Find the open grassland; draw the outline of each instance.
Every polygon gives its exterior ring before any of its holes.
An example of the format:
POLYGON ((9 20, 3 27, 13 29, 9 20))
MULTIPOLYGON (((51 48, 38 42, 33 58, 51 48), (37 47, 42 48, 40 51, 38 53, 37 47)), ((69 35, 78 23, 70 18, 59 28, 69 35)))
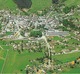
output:
MULTIPOLYGON (((20 55, 17 51, 12 50, 12 47, 10 46, 6 47, 8 46, 5 45, 6 41, 0 41, 0 45, 3 49, 0 48, 0 72, 3 73, 25 73, 25 69, 26 65, 30 65, 31 66, 35 64, 36 63, 31 63, 30 60, 35 60, 33 59, 39 58, 44 56, 43 52, 34 52, 36 53, 32 52, 28 52, 27 50, 23 51, 20 55)), ((58 63, 62 63, 60 62, 64 63, 69 62, 74 60, 80 56, 80 52, 76 52, 69 54, 64 54, 52 56, 54 57, 52 58, 58 60, 58 63)), ((72 72, 72 69, 69 69, 71 70, 67 70, 70 72, 72 72)), ((73 69, 75 70, 76 73, 77 71, 77 69, 73 69)), ((8 40, 7 43, 9 43, 8 40)), ((57 39, 56 37, 55 40, 57 39)), ((37 64, 39 64, 38 62, 37 64)))
POLYGON ((0 60, 0 72, 5 73, 25 73, 25 70, 24 70, 26 66, 26 65, 30 65, 30 66, 34 64, 30 63, 29 59, 30 60, 33 60, 37 58, 43 57, 43 53, 37 53, 39 52, 35 53, 31 53, 27 51, 25 51, 20 54, 17 52, 10 49, 7 51, 6 56, 7 57, 3 57, 2 55, 5 53, 6 49, 5 50, 5 51, 0 50, 2 54, 0 54, 0 58, 1 57, 0 60), (21 70, 23 71, 20 71, 21 70))
MULTIPOLYGON (((43 10, 50 7, 52 4, 52 0, 32 0, 32 5, 30 9, 29 8, 29 12, 33 12, 32 13, 42 10, 43 10)), ((16 10, 17 6, 13 1, 14 0, 0 0, 0 9, 5 9, 16 10)), ((80 4, 80 0, 66 0, 65 3, 66 6, 76 5, 75 6, 80 4)))
MULTIPOLYGON (((28 52, 27 50, 23 51, 20 55, 18 52, 18 51, 11 50, 13 49, 12 46, 8 46, 5 44, 10 42, 8 41, 1 41, 0 39, 0 73, 25 73, 25 69, 26 65, 30 65, 31 66, 35 64, 36 63, 31 63, 30 60, 35 60, 33 59, 39 58, 44 56, 43 52, 34 52, 36 53, 32 52, 28 52)), ((15 42, 20 42, 18 41, 17 41, 15 42)), ((38 62, 37 64, 39 64, 38 62)))
POLYGON ((52 4, 52 0, 32 0, 32 5, 30 9, 31 12, 34 12, 45 9, 45 8, 49 8, 52 4))
POLYGON ((64 63, 69 62, 76 60, 76 57, 77 59, 80 55, 80 52, 73 52, 75 53, 64 54, 53 56, 53 58, 58 60, 64 63))
MULTIPOLYGON (((32 5, 30 9, 30 12, 37 12, 38 10, 42 10, 46 8, 49 8, 52 4, 52 0, 32 0, 32 5)), ((14 0, 0 0, 0 9, 5 9, 16 10, 17 6, 13 1, 14 0)))
POLYGON ((0 9, 6 9, 15 10, 17 7, 15 3, 14 4, 13 0, 0 0, 0 9))
POLYGON ((65 72, 59 74, 80 74, 80 68, 78 67, 74 67, 76 68, 70 68, 65 71, 65 72))
POLYGON ((66 6, 70 6, 74 5, 77 6, 75 5, 80 5, 80 0, 66 0, 65 3, 66 6))
POLYGON ((0 74, 2 69, 4 63, 7 51, 0 48, 0 74))

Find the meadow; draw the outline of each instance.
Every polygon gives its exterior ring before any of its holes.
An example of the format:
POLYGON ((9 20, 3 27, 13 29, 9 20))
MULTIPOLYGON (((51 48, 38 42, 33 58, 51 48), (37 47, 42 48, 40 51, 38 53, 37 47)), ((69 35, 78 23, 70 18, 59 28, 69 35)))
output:
POLYGON ((80 52, 73 52, 75 53, 64 54, 53 56, 53 59, 56 59, 64 63, 70 62, 75 60, 80 56, 80 52))
MULTIPOLYGON (((43 10, 49 8, 52 4, 52 0, 31 0, 32 2, 31 8, 29 8, 29 12, 32 13, 43 10)), ((14 0, 0 0, 0 9, 12 10, 17 11, 15 10, 19 7, 12 1, 14 0)), ((75 1, 77 0, 66 0, 65 3, 66 6, 70 6, 75 5, 75 6, 80 4, 80 0, 75 1)))
POLYGON ((1 52, 0 57, 0 73, 25 73, 25 67, 28 65, 32 66, 33 64, 29 61, 32 60, 33 60, 37 58, 43 57, 45 55, 43 53, 37 52, 36 53, 25 51, 20 54, 16 51, 12 50, 13 49, 8 48, 7 52, 5 48, 5 50, 0 49, 0 54, 1 52))
MULTIPOLYGON (((36 12, 40 10, 44 10, 45 8, 49 8, 52 4, 52 0, 32 0, 32 5, 30 9, 28 10, 33 13, 34 12, 36 12)), ((17 9, 17 5, 12 1, 14 0, 0 0, 0 9, 3 9, 10 10, 8 9, 12 10, 16 10, 17 9)))
POLYGON ((80 0, 66 0, 65 3, 66 6, 70 6, 74 5, 77 6, 75 5, 80 5, 80 0))
MULTIPOLYGON (((25 73, 26 72, 25 69, 26 66, 29 65, 31 66, 35 64, 36 63, 31 63, 30 60, 32 60, 43 57, 44 55, 44 53, 42 52, 37 52, 33 53, 35 52, 30 52, 27 50, 25 50, 21 53, 17 52, 19 51, 14 51, 12 47, 13 46, 7 45, 9 46, 5 45, 10 42, 8 41, 1 41, 0 39, 0 73, 25 73)), ((14 42, 18 42, 20 41, 16 41, 14 42)))

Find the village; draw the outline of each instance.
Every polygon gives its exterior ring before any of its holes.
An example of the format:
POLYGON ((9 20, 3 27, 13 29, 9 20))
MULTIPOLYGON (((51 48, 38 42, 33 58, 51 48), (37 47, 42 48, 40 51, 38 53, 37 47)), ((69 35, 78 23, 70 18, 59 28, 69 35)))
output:
MULTIPOLYGON (((12 12, 10 11, 0 10, 0 27, 1 25, 0 32, 0 42, 3 41, 0 44, 0 49, 4 50, 4 46, 6 47, 10 47, 7 49, 7 53, 11 51, 18 52, 18 54, 23 54, 23 52, 29 52, 25 54, 27 55, 29 53, 38 53, 43 54, 41 58, 37 57, 38 58, 28 60, 28 62, 32 64, 32 66, 29 64, 25 65, 25 68, 20 70, 21 71, 26 71, 26 74, 46 74, 53 73, 57 74, 59 71, 59 73, 64 72, 65 67, 71 69, 71 68, 75 68, 75 66, 78 66, 80 69, 80 56, 75 57, 75 61, 74 59, 64 62, 61 62, 57 56, 66 55, 68 55, 76 53, 80 54, 80 27, 79 25, 76 31, 73 27, 73 31, 71 27, 68 27, 68 28, 64 26, 64 22, 59 22, 62 21, 62 20, 68 18, 66 19, 71 20, 70 16, 71 16, 75 13, 72 11, 65 15, 65 13, 60 14, 56 15, 57 13, 57 12, 51 9, 52 7, 50 8, 51 10, 46 14, 42 16, 39 16, 35 14, 27 15, 20 15, 20 13, 16 15, 17 14, 12 14, 12 12)), ((79 21, 80 23, 80 19, 76 19, 75 23, 79 21)), ((80 12, 78 9, 77 12, 80 12)))

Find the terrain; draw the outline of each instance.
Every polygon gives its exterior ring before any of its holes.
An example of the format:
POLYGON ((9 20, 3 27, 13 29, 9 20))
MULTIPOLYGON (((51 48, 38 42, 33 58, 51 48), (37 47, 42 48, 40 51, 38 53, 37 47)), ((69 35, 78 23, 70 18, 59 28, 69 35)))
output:
POLYGON ((56 0, 61 2, 57 3, 52 3, 52 0, 26 0, 26 1, 30 1, 27 3, 23 2, 17 3, 20 1, 18 0, 0 0, 0 73, 12 73, 29 74, 27 73, 34 74, 46 74, 44 73, 51 74, 53 73, 58 74, 65 74, 76 73, 74 74, 80 73, 80 0, 56 0), (22 14, 25 13, 25 15, 22 14), (28 4, 29 3, 31 4, 28 4), (64 34, 65 33, 67 34, 64 34))

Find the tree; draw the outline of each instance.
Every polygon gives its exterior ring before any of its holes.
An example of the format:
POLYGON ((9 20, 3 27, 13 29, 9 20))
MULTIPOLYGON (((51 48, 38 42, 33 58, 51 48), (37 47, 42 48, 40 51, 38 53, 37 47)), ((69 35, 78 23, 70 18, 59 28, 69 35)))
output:
POLYGON ((63 25, 66 26, 70 25, 69 24, 69 21, 66 19, 63 20, 63 25))
POLYGON ((20 9, 25 8, 30 8, 32 4, 32 1, 30 0, 13 0, 17 5, 20 9))
POLYGON ((53 5, 54 4, 58 4, 59 0, 52 0, 53 5))
POLYGON ((66 1, 67 0, 60 0, 62 3, 66 1))
POLYGON ((67 5, 63 10, 64 13, 66 14, 70 12, 71 11, 71 7, 67 7, 67 5))
POLYGON ((67 19, 64 19, 63 22, 62 22, 65 27, 68 27, 74 30, 78 30, 78 27, 71 21, 67 19))
POLYGON ((33 30, 30 32, 30 36, 35 37, 41 37, 42 36, 42 32, 39 30, 33 30))
POLYGON ((20 34, 23 36, 25 36, 25 31, 23 30, 21 30, 20 34))
POLYGON ((21 44, 21 49, 23 52, 23 45, 24 43, 22 39, 21 44))

